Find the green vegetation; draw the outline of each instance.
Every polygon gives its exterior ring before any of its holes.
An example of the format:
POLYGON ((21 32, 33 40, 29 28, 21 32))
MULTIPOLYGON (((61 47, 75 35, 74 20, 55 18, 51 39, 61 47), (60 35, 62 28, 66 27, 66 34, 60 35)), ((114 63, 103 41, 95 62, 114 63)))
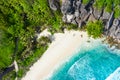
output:
POLYGON ((115 12, 116 14, 115 15, 116 19, 119 15, 120 17, 120 14, 117 13, 119 13, 119 9, 120 1, 118 0, 96 0, 94 4, 95 7, 100 10, 103 8, 104 8, 106 12, 112 12, 115 8, 115 12))
POLYGON ((45 52, 48 47, 49 42, 50 44, 50 39, 49 39, 46 37, 41 37, 38 41, 38 42, 35 49, 32 51, 31 51, 29 55, 27 55, 19 57, 20 59, 18 61, 20 69, 18 73, 18 76, 19 78, 22 77, 29 68, 31 65, 32 67, 32 64, 40 58, 44 52, 44 50, 45 52), (23 58, 24 56, 24 60, 22 60, 23 58))
MULTIPOLYGON (((59 10, 55 11, 53 11, 49 8, 47 0, 5 0, 1 0, 0 3, 0 72, 1 72, 10 65, 12 64, 14 59, 16 60, 19 66, 19 68, 18 77, 22 77, 29 68, 37 59, 41 57, 44 52, 48 47, 48 45, 50 42, 50 41, 47 37, 43 37, 39 39, 40 40, 35 39, 35 34, 38 30, 40 32, 47 28, 53 34, 56 32, 63 32, 64 28, 67 28, 68 30, 75 29, 75 30, 79 28, 76 25, 72 24, 66 24, 61 21, 62 15, 60 11, 59 10), (15 39, 17 38, 18 40, 15 39)), ((115 18, 118 18, 120 15, 120 1, 118 0, 96 0, 94 6, 98 8, 96 9, 100 9, 104 7, 106 11, 111 12, 113 7, 114 7, 115 14, 115 18), (111 5, 114 3, 114 6, 111 5)), ((94 22, 88 22, 87 27, 87 29, 86 29, 89 35, 94 37, 95 38, 99 37, 102 33, 103 28, 102 21, 98 21, 94 22)), ((12 76, 16 73, 14 71, 4 77, 4 79, 8 79, 10 78, 14 80, 15 76, 12 76)), ((81 3, 86 4, 91 0, 82 0, 83 2, 81 3)), ((60 4, 62 4, 61 1, 62 0, 60 0, 60 4)))
POLYGON ((112 12, 112 8, 113 0, 96 0, 94 5, 97 9, 102 10, 100 9, 105 8, 105 11, 110 12, 112 12))
POLYGON ((82 0, 83 5, 84 4, 87 4, 90 0, 82 0))
POLYGON ((78 26, 74 24, 71 24, 67 23, 69 24, 64 24, 64 26, 65 26, 67 30, 77 30, 78 28, 78 26))
POLYGON ((120 17, 120 6, 116 6, 114 10, 115 12, 114 17, 115 15, 115 19, 116 18, 120 17))
POLYGON ((87 30, 88 35, 94 37, 95 38, 100 37, 103 31, 103 26, 102 21, 96 21, 94 22, 88 22, 86 26, 87 26, 86 30, 87 30))
MULTIPOLYGON (((60 11, 53 11, 49 8, 47 0, 9 0, 10 1, 5 0, 1 0, 0 3, 0 60, 0 71, 2 71, 10 65, 12 64, 14 59, 16 59, 20 68, 20 70, 24 71, 23 73, 25 73, 26 69, 27 68, 37 59, 41 57, 41 56, 47 48, 48 46, 49 41, 48 38, 42 38, 41 40, 37 41, 33 38, 35 38, 35 32, 36 30, 41 32, 43 30, 46 28, 51 29, 53 32, 58 31, 60 30, 61 22, 61 15, 60 11), (16 38, 18 38, 18 42, 16 47, 15 45, 16 43, 16 38), (17 50, 14 49, 17 48, 17 50), (26 67, 26 68, 24 67, 25 65, 26 67)), ((22 75, 22 71, 21 71, 20 72, 19 76, 22 75)), ((9 76, 4 76, 7 77, 9 76)))
POLYGON ((13 50, 14 45, 12 41, 9 41, 6 37, 8 36, 6 34, 1 31, 0 36, 0 72, 1 70, 2 69, 7 67, 5 66, 10 66, 8 65, 12 63, 12 56, 14 55, 12 55, 14 48, 13 50), (8 56, 9 56, 9 57, 8 58, 8 56))
POLYGON ((112 0, 114 1, 114 5, 115 7, 119 5, 120 5, 120 0, 112 0))
POLYGON ((105 11, 110 12, 112 12, 113 8, 113 4, 112 6, 113 2, 113 0, 106 0, 106 4, 107 2, 105 9, 105 11))
POLYGON ((95 7, 100 10, 103 8, 104 8, 106 12, 112 12, 114 9, 115 13, 115 18, 116 18, 120 17, 120 9, 119 11, 120 7, 120 1, 118 0, 96 0, 94 4, 94 8, 95 7))
MULTIPOLYGON (((94 4, 93 4, 96 9, 101 10, 101 9, 105 9, 105 11, 111 13, 114 9, 115 13, 115 18, 118 18, 120 15, 120 0, 95 0, 94 4)), ((83 0, 83 4, 87 4, 90 0, 83 0)))
POLYGON ((100 10, 105 6, 105 0, 96 0, 94 4, 95 7, 100 10))

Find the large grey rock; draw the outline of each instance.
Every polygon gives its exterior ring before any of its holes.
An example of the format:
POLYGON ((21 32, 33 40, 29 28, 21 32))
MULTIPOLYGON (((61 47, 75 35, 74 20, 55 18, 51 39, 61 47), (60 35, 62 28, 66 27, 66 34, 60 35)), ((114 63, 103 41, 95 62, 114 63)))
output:
POLYGON ((116 26, 112 26, 109 31, 108 35, 112 37, 114 37, 116 29, 116 26))
POLYGON ((85 8, 88 12, 92 6, 92 5, 94 2, 94 0, 89 0, 87 4, 86 3, 85 8))
POLYGON ((113 25, 117 27, 120 23, 120 21, 118 19, 114 19, 113 24, 113 25))
POLYGON ((88 13, 83 19, 84 22, 87 22, 91 14, 92 13, 88 13))
POLYGON ((81 11, 80 17, 82 18, 80 19, 84 19, 84 17, 88 14, 87 10, 86 10, 84 5, 81 5, 80 11, 81 11))
POLYGON ((116 27, 115 21, 116 23, 116 20, 114 20, 115 22, 113 22, 114 24, 114 26, 113 24, 109 30, 107 35, 108 35, 116 39, 117 37, 118 39, 118 35, 120 32, 120 26, 117 25, 116 27))
POLYGON ((116 36, 117 39, 120 39, 120 34, 119 32, 116 36))
POLYGON ((55 11, 60 8, 60 0, 48 0, 50 8, 55 11))
POLYGON ((110 17, 110 13, 104 11, 102 17, 102 19, 109 19, 110 17))
POLYGON ((81 0, 77 0, 75 6, 76 4, 76 9, 79 10, 81 6, 81 0))
POLYGON ((93 12, 94 17, 97 19, 99 19, 101 15, 101 10, 94 9, 93 12))
POLYGON ((66 0, 62 2, 61 12, 64 14, 70 14, 68 15, 73 14, 74 14, 75 10, 75 7, 73 7, 73 1, 75 0, 66 0))
POLYGON ((67 19, 66 15, 63 15, 62 20, 63 22, 67 22, 67 19))
POLYGON ((82 23, 81 19, 78 23, 78 27, 81 28, 82 28, 82 23))
POLYGON ((107 25, 106 29, 107 27, 107 30, 112 26, 114 18, 114 12, 112 12, 108 21, 106 27, 107 25))
POLYGON ((67 21, 68 23, 72 22, 73 18, 74 20, 74 15, 66 15, 67 21))
POLYGON ((117 27, 117 28, 115 32, 115 35, 117 35, 117 33, 120 33, 120 25, 118 26, 117 27))
POLYGON ((79 17, 80 15, 80 13, 77 9, 74 14, 76 16, 74 17, 79 17))

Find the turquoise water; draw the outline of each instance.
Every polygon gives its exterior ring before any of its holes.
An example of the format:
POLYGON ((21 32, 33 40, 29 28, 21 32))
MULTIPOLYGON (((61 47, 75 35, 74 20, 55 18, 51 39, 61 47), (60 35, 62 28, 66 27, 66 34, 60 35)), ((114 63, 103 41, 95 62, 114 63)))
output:
POLYGON ((116 54, 120 53, 118 52, 112 51, 106 46, 100 43, 92 44, 94 43, 89 43, 85 45, 87 45, 87 46, 83 45, 84 46, 80 48, 78 52, 62 65, 57 69, 49 79, 50 80, 120 80, 120 56, 116 54), (88 46, 89 45, 89 48, 88 46), (110 76, 111 75, 113 76, 110 76))

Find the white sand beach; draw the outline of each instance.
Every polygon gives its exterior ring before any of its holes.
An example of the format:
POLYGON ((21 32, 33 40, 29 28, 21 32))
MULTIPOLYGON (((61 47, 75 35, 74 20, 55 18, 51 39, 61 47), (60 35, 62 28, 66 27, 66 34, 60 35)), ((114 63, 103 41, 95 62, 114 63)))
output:
POLYGON ((89 37, 88 36, 86 32, 76 31, 65 31, 65 33, 58 33, 54 34, 55 40, 51 43, 49 47, 43 55, 38 61, 33 64, 30 69, 27 73, 22 79, 23 80, 43 80, 49 75, 50 75, 51 72, 54 71, 55 68, 58 64, 74 54, 74 51, 81 45, 82 41, 87 41, 89 37))

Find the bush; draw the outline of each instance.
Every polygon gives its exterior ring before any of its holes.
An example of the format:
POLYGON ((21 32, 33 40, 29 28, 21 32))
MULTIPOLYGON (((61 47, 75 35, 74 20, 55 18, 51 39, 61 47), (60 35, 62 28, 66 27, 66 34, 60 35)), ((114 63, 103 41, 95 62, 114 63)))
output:
POLYGON ((84 4, 87 4, 90 0, 82 0, 83 5, 84 4))
POLYGON ((100 10, 104 7, 105 3, 105 0, 96 0, 94 4, 95 7, 100 10))
POLYGON ((19 69, 18 73, 17 74, 18 77, 22 77, 24 72, 23 69, 19 69))
POLYGON ((116 6, 114 10, 115 12, 114 16, 116 17, 114 18, 119 18, 120 16, 120 6, 116 6))
POLYGON ((94 37, 95 38, 100 37, 103 31, 103 26, 102 21, 97 21, 93 22, 88 22, 86 26, 87 26, 87 31, 88 35, 94 37))
POLYGON ((12 39, 7 39, 6 37, 8 36, 4 34, 6 33, 2 32, 0 34, 0 69, 5 68, 11 64, 12 62, 12 58, 13 54, 12 56, 14 49, 14 45, 12 41, 9 41, 12 39))

